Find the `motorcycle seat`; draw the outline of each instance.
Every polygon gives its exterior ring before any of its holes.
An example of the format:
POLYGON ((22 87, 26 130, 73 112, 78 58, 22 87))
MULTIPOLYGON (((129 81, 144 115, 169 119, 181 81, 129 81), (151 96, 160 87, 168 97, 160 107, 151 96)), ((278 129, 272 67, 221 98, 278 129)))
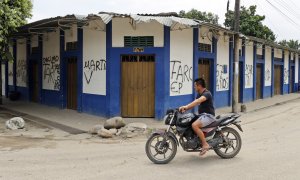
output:
POLYGON ((217 120, 207 126, 203 127, 206 128, 210 128, 215 127, 222 123, 222 122, 231 118, 233 118, 231 117, 235 114, 232 113, 224 115, 219 115, 214 119, 217 120))

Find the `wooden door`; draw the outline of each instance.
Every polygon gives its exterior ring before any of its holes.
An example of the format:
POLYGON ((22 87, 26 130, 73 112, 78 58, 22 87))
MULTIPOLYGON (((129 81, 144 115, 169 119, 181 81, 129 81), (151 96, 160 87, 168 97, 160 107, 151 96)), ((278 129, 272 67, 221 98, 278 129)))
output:
POLYGON ((206 88, 209 90, 211 89, 210 84, 210 61, 207 59, 199 59, 198 64, 198 74, 199 78, 203 78, 205 80, 206 84, 206 88))
POLYGON ((75 57, 71 58, 68 58, 67 61, 67 108, 70 109, 77 110, 77 58, 75 57))
POLYGON ((256 67, 256 99, 261 99, 262 97, 262 86, 263 88, 262 83, 263 85, 262 80, 263 82, 262 75, 262 66, 261 64, 257 64, 256 67))
POLYGON ((39 102, 39 78, 38 73, 39 75, 38 71, 39 73, 38 63, 34 61, 33 63, 32 61, 32 84, 31 97, 31 101, 35 102, 39 102))
POLYGON ((122 63, 121 68, 122 72, 121 83, 121 113, 123 117, 154 117, 155 109, 155 57, 151 55, 144 56, 139 56, 133 55, 135 56, 122 56, 122 63))
POLYGON ((283 76, 282 71, 282 69, 280 65, 275 65, 274 70, 275 70, 274 73, 274 93, 275 95, 279 95, 283 92, 281 92, 282 86, 282 82, 281 77, 283 76))
POLYGON ((290 86, 290 93, 293 93, 294 92, 294 88, 295 76, 294 66, 292 66, 290 70, 290 84, 289 82, 290 86))

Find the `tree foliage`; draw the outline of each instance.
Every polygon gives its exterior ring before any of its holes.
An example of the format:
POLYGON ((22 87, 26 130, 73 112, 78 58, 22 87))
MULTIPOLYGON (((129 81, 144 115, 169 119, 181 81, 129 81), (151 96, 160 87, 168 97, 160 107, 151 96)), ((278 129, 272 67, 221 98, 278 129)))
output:
POLYGON ((299 49, 300 48, 300 44, 298 40, 288 40, 290 41, 284 40, 282 40, 278 42, 279 45, 280 43, 280 45, 288 47, 294 49, 299 49))
MULTIPOLYGON (((257 6, 253 5, 248 8, 242 6, 240 10, 240 32, 246 35, 251 36, 252 36, 268 40, 275 41, 276 38, 274 32, 268 27, 262 23, 265 19, 265 16, 260 15, 256 13, 256 11, 257 6)), ((229 10, 225 15, 225 20, 224 25, 232 30, 234 30, 234 11, 229 10)))
POLYGON ((27 23, 26 19, 31 17, 32 4, 31 0, 0 0, 0 56, 1 56, 3 60, 10 60, 12 59, 12 55, 8 52, 8 46, 11 35, 17 31, 17 28, 27 23))
POLYGON ((218 24, 219 17, 217 17, 219 16, 210 12, 202 12, 195 9, 191 9, 190 11, 186 12, 183 10, 182 9, 179 13, 179 16, 182 17, 191 19, 195 19, 206 22, 214 24, 218 24))

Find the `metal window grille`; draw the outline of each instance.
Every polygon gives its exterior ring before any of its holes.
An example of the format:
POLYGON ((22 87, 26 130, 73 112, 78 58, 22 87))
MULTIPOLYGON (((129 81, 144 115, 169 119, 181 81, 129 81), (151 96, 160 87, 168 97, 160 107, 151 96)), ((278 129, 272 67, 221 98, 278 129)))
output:
POLYGON ((204 64, 202 65, 206 64, 209 64, 209 59, 203 58, 202 58, 198 60, 198 64, 204 64))
POLYGON ((122 58, 122 62, 155 62, 155 56, 153 55, 123 55, 122 58))
POLYGON ((199 43, 198 46, 198 50, 204 52, 212 52, 212 48, 211 44, 199 43))
POLYGON ((154 37, 152 36, 124 36, 124 47, 153 47, 154 45, 154 37))
POLYGON ((31 50, 32 55, 33 54, 37 54, 39 52, 39 48, 37 47, 32 47, 31 50))
POLYGON ((257 55, 257 59, 263 59, 263 55, 257 55))
POLYGON ((274 61, 283 61, 283 59, 281 58, 274 57, 274 61))
POLYGON ((77 42, 67 42, 66 45, 66 51, 78 50, 77 49, 77 42))

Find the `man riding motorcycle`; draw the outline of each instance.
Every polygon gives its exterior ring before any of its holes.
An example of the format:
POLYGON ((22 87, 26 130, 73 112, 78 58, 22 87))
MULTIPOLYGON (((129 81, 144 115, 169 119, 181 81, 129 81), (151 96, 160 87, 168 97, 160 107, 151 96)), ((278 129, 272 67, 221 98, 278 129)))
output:
POLYGON ((195 90, 198 94, 197 98, 194 101, 189 104, 185 106, 181 106, 179 109, 180 112, 183 113, 186 111, 191 109, 198 105, 198 112, 200 116, 199 117, 192 125, 193 131, 197 134, 200 139, 202 143, 202 150, 200 153, 201 156, 205 154, 210 148, 209 144, 206 141, 205 136, 201 129, 202 128, 216 121, 214 117, 215 115, 215 110, 213 102, 213 98, 211 93, 210 91, 206 89, 206 84, 204 79, 203 78, 199 78, 194 81, 194 86, 195 90))

